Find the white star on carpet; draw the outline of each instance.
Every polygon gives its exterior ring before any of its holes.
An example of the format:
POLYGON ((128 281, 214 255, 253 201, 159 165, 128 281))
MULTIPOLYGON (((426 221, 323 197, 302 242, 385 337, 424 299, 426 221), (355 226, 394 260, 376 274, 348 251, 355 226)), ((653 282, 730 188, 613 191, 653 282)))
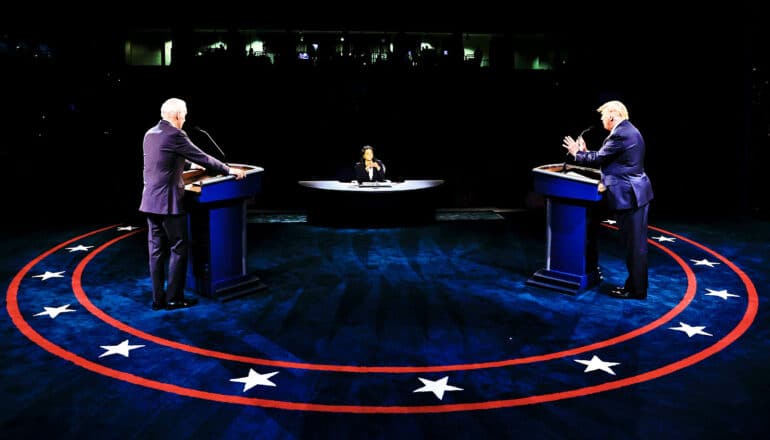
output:
POLYGON ((651 238, 660 242, 675 242, 676 240, 676 238, 672 237, 667 237, 660 235, 662 236, 654 237, 651 238))
POLYGON ((63 275, 62 274, 66 271, 55 272, 51 272, 47 271, 43 274, 37 275, 32 276, 41 278, 41 280, 46 280, 50 278, 56 278, 63 277, 63 275))
POLYGON ((726 290, 720 290, 718 291, 710 289, 707 288, 706 290, 710 293, 705 294, 707 295, 705 296, 717 296, 727 301, 728 297, 739 297, 739 295, 732 294, 730 293, 726 290))
POLYGON ((703 265, 705 265, 709 267, 713 267, 718 264, 721 264, 718 262, 712 262, 706 259, 699 260, 691 259, 690 260, 690 261, 694 262, 696 266, 703 265))
POLYGON ((613 375, 616 375, 614 371, 610 368, 614 366, 620 365, 620 363, 614 362, 610 362, 602 361, 598 356, 594 355, 591 360, 574 360, 576 362, 587 366, 584 371, 585 373, 598 370, 601 370, 613 375))
POLYGON ((668 329, 677 331, 681 331, 687 334, 690 338, 696 334, 701 335, 709 336, 713 336, 712 334, 702 331, 707 327, 703 326, 691 326, 685 323, 681 322, 679 327, 672 327, 668 329))
POLYGON ((607 223, 608 224, 613 225, 617 223, 617 221, 610 219, 606 219, 608 220, 604 220, 603 223, 607 223))
POLYGON ((82 251, 88 251, 89 249, 95 247, 93 246, 87 246, 79 245, 75 247, 69 247, 65 249, 67 249, 71 252, 82 251))
POLYGON ((129 340, 125 340, 118 345, 108 346, 99 346, 106 350, 105 353, 101 354, 99 358, 115 354, 119 354, 125 357, 129 357, 129 351, 135 349, 145 347, 145 345, 129 345, 129 340))
POLYGON ((230 379, 231 382, 240 382, 244 384, 242 392, 244 392, 258 385, 269 386, 275 387, 277 385, 268 379, 278 373, 278 371, 273 372, 264 374, 258 374, 255 370, 250 368, 248 376, 239 378, 230 379))
POLYGON ((132 226, 123 226, 121 227, 117 227, 117 230, 120 231, 131 231, 137 229, 138 229, 138 227, 132 226))
POLYGON ((51 319, 55 319, 59 314, 68 312, 72 312, 76 311, 67 308, 71 305, 67 304, 62 306, 56 307, 44 307, 45 311, 32 315, 35 316, 43 316, 45 315, 50 316, 51 319))
POLYGON ((422 382, 424 386, 413 391, 413 393, 420 392, 432 392, 439 400, 443 400, 444 392, 449 391, 460 391, 464 389, 449 385, 448 384, 448 375, 438 380, 434 381, 422 378, 417 378, 422 382))

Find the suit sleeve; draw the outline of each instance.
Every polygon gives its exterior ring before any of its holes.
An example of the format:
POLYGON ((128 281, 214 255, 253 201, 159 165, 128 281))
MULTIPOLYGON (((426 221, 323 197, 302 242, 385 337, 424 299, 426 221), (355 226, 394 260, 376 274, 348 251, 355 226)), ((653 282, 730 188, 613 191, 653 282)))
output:
POLYGON ((603 166, 612 161, 624 151, 625 147, 622 136, 616 133, 607 138, 601 148, 597 151, 593 151, 577 152, 575 159, 576 163, 594 167, 603 166))
POLYGON ((197 164, 211 171, 212 170, 225 175, 229 174, 230 168, 219 160, 205 153, 196 146, 190 141, 189 137, 180 131, 175 138, 175 151, 189 161, 197 164))

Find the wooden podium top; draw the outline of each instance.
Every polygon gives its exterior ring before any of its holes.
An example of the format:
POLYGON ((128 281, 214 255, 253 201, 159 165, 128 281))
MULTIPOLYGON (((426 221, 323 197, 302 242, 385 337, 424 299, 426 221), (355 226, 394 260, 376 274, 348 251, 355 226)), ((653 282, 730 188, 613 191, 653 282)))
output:
POLYGON ((601 173, 598 169, 560 163, 539 166, 533 169, 534 179, 534 190, 550 197, 559 197, 568 199, 590 201, 597 201, 601 199, 604 186, 600 183, 601 173))
POLYGON ((591 168, 568 164, 558 163, 560 164, 551 164, 538 166, 531 171, 548 175, 555 177, 587 183, 598 184, 601 178, 601 172, 597 169, 591 168))
MULTIPOLYGON (((203 186, 209 185, 215 183, 230 180, 234 180, 236 176, 230 175, 224 175, 210 176, 206 174, 206 170, 196 169, 184 171, 182 176, 185 186, 185 190, 196 193, 200 193, 203 186)), ((264 169, 257 166, 242 164, 228 164, 232 168, 241 169, 246 171, 247 179, 249 175, 264 171, 264 169)))

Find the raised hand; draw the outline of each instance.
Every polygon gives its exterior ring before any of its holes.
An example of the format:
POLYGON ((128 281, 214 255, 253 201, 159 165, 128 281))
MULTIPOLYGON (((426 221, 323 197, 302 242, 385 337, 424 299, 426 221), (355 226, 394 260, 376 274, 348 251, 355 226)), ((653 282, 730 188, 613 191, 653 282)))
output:
MULTIPOLYGON (((574 157, 577 152, 581 150, 580 144, 570 136, 565 136, 563 139, 563 147, 569 151, 567 152, 574 157)), ((585 147, 584 143, 582 147, 585 147)))

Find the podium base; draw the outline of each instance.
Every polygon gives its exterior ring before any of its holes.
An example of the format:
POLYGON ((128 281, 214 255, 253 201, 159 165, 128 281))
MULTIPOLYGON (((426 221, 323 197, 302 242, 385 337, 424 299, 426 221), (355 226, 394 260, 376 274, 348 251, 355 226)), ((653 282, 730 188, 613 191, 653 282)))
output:
POLYGON ((213 296, 222 302, 244 296, 263 290, 267 289, 267 287, 256 275, 251 275, 235 283, 214 290, 213 296))
POLYGON ((537 271, 526 282, 527 285, 545 288, 567 294, 574 295, 590 288, 599 283, 602 277, 598 267, 595 271, 582 275, 543 269, 537 271))

